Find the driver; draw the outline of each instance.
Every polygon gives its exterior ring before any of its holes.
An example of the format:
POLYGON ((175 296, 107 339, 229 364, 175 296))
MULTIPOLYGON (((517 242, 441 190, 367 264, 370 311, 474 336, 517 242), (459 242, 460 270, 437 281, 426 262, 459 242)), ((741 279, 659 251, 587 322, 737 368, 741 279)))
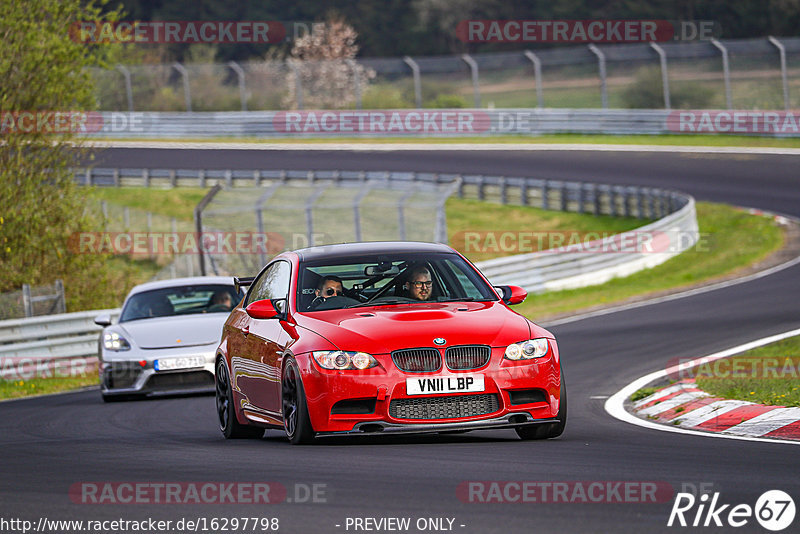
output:
POLYGON ((433 282, 430 272, 426 266, 420 266, 414 268, 411 272, 408 279, 403 286, 405 293, 411 298, 422 301, 426 301, 431 298, 433 282))
POLYGON ((325 301, 326 299, 338 296, 342 296, 343 292, 343 285, 342 281, 338 276, 329 275, 324 277, 319 281, 317 289, 315 291, 315 297, 312 302, 310 307, 315 308, 325 301))

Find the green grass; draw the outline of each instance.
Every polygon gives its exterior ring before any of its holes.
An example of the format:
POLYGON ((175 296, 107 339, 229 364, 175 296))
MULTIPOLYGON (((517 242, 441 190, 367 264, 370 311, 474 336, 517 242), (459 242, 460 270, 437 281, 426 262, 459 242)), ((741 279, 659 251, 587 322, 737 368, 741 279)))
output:
MULTIPOLYGON (((582 214, 543 210, 529 207, 495 204, 466 199, 450 198, 446 204, 446 212, 449 243, 472 261, 479 261, 505 255, 532 252, 536 250, 514 250, 503 253, 499 246, 494 248, 482 232, 487 232, 498 238, 505 233, 515 236, 522 232, 558 232, 569 238, 574 235, 582 240, 587 233, 593 232, 620 233, 642 226, 648 222, 631 217, 594 216, 582 214), (464 231, 481 233, 479 244, 487 245, 487 251, 475 251, 473 246, 465 246, 464 231)), ((544 240, 545 246, 549 240, 544 240)))
POLYGON ((90 198, 107 201, 108 203, 151 212, 181 220, 193 221, 193 208, 200 202, 207 192, 207 189, 191 187, 170 189, 147 188, 137 187, 95 187, 88 191, 90 198))
POLYGON ((730 399, 744 400, 760 404, 796 407, 800 406, 800 335, 764 346, 724 360, 720 360, 691 370, 698 387, 714 396, 730 399))
POLYGON ((96 373, 91 373, 85 376, 74 377, 38 378, 11 380, 0 379, 0 399, 8 399, 63 392, 90 386, 96 386, 98 383, 98 378, 96 373))
POLYGON ((538 136, 522 135, 452 137, 402 138, 338 137, 328 138, 261 138, 251 137, 185 138, 164 140, 159 138, 147 139, 136 138, 126 139, 114 139, 120 141, 151 141, 165 143, 184 143, 188 142, 207 143, 254 143, 258 144, 355 143, 384 144, 450 144, 469 143, 516 144, 520 143, 539 144, 560 144, 564 143, 630 145, 687 146, 738 147, 800 148, 800 138, 783 138, 755 136, 694 134, 658 135, 606 135, 568 134, 550 134, 538 136))
POLYGON ((643 388, 638 390, 631 395, 630 400, 632 402, 636 402, 649 396, 657 392, 660 388, 651 387, 643 388))
POLYGON ((529 296, 524 303, 515 307, 516 311, 534 320, 541 320, 546 317, 596 306, 618 303, 632 297, 646 295, 670 289, 680 288, 728 274, 759 261, 780 248, 783 242, 783 232, 771 218, 754 216, 726 205, 697 202, 697 212, 699 227, 702 237, 699 245, 658 266, 638 272, 624 278, 617 278, 601 285, 529 296))

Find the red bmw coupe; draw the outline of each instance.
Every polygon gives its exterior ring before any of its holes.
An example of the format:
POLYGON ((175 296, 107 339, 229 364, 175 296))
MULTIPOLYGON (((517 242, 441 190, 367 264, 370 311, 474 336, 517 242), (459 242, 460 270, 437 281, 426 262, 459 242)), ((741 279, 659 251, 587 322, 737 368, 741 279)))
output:
POLYGON ((442 244, 399 242, 343 244, 308 248, 279 254, 255 278, 237 279, 240 285, 251 285, 246 297, 234 308, 225 325, 216 358, 216 403, 220 429, 226 438, 262 437, 265 428, 283 428, 292 444, 307 443, 326 436, 380 433, 421 433, 513 428, 522 439, 556 438, 564 431, 568 405, 555 336, 508 308, 524 300, 527 292, 516 286, 492 287, 480 272, 458 252, 442 244))

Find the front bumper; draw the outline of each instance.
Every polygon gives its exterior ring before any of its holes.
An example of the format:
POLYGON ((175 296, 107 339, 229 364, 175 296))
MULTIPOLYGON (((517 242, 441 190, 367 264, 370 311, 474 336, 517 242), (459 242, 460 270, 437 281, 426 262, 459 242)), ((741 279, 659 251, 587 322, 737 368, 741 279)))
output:
POLYGON ((319 436, 373 433, 420 433, 516 427, 531 424, 557 423, 560 398, 560 367, 555 347, 547 356, 535 360, 511 361, 503 358, 503 349, 494 347, 488 364, 478 369, 464 370, 446 370, 435 373, 410 373, 397 370, 389 356, 375 355, 382 366, 364 371, 336 371, 321 369, 308 354, 295 357, 300 366, 312 426, 319 436), (484 377, 484 390, 476 393, 446 393, 431 395, 408 395, 407 378, 478 375, 484 377), (398 405, 420 403, 421 409, 398 410, 398 405), (492 397, 490 404, 477 397, 492 397), (351 410, 339 408, 344 405, 351 410))
POLYGON ((104 396, 127 395, 150 395, 176 393, 197 393, 214 391, 215 353, 216 344, 209 346, 183 347, 176 349, 135 350, 118 353, 106 351, 102 354, 99 369, 101 392, 104 396), (160 371, 155 369, 154 362, 159 359, 200 355, 204 361, 201 365, 176 370, 160 371))
POLYGON ((445 423, 427 423, 406 424, 382 422, 371 422, 357 423, 351 431, 329 432, 318 432, 316 437, 331 437, 344 435, 385 434, 418 434, 480 430, 502 429, 533 425, 553 423, 559 423, 560 419, 534 419, 529 413, 515 413, 491 419, 445 423))

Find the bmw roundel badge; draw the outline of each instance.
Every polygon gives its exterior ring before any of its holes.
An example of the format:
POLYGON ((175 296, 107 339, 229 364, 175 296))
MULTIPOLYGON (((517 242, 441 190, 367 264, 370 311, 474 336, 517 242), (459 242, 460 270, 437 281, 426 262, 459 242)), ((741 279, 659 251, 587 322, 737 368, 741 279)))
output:
POLYGON ((437 345, 444 345, 446 342, 447 341, 443 338, 439 337, 435 338, 434 338, 433 342, 437 345))

